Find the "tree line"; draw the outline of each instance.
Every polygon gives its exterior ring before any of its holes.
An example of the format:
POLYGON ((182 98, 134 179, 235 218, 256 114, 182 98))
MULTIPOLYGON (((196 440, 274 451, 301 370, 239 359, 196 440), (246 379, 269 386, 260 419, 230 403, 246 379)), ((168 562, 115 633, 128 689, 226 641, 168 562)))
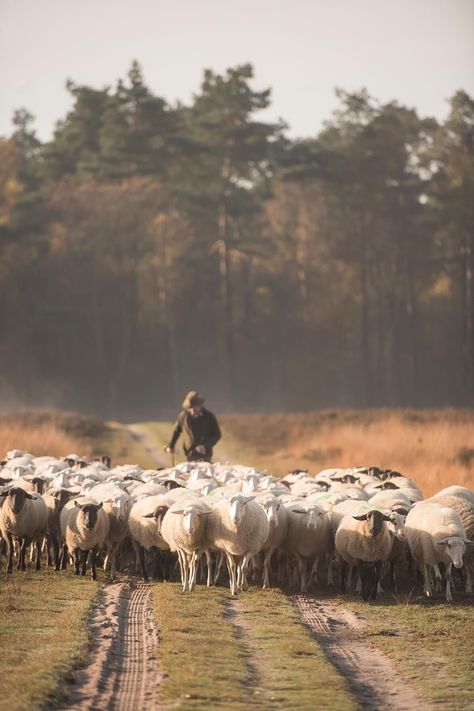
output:
POLYGON ((450 100, 447 121, 440 123, 394 101, 383 105, 363 90, 353 93, 337 90, 339 106, 314 138, 289 139, 286 124, 266 121, 261 116, 272 100, 270 90, 254 90, 252 65, 233 66, 221 75, 208 69, 190 104, 171 104, 146 86, 140 66, 134 61, 126 78, 103 90, 67 82, 73 105, 47 142, 38 141, 32 115, 23 108, 15 112, 13 135, 0 140, 0 394, 2 407, 55 405, 116 418, 169 416, 187 389, 195 386, 220 410, 301 410, 325 407, 473 405, 474 385, 474 100, 461 89, 450 100))

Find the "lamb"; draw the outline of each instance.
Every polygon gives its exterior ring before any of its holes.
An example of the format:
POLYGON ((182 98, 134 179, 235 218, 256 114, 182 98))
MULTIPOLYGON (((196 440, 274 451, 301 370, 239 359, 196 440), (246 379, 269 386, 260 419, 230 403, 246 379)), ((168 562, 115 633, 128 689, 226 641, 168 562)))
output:
POLYGON ((446 601, 452 603, 451 586, 451 573, 452 565, 460 569, 463 565, 463 558, 468 540, 460 517, 454 510, 432 501, 419 503, 411 509, 406 518, 406 536, 411 553, 422 573, 424 581, 423 590, 427 597, 431 597, 432 592, 430 583, 429 572, 430 567, 434 568, 436 580, 440 580, 439 562, 445 564, 446 572, 446 601))
POLYGON ((340 522, 335 535, 335 546, 337 554, 341 562, 341 590, 345 591, 346 585, 347 565, 352 569, 357 566, 362 586, 362 597, 364 601, 375 599, 379 582, 383 562, 388 559, 392 549, 392 534, 387 526, 386 522, 390 520, 389 516, 376 509, 372 509, 367 512, 359 515, 349 514, 345 515, 340 522))
POLYGON ((85 575, 88 551, 91 551, 91 580, 97 580, 96 568, 96 556, 98 549, 104 545, 109 531, 109 520, 103 508, 102 502, 98 503, 90 499, 81 498, 81 501, 76 499, 66 504, 60 515, 61 532, 64 541, 63 552, 63 561, 65 561, 68 549, 74 556, 74 575, 85 575), (82 565, 80 571, 81 554, 82 552, 82 565))
POLYGON ((300 589, 303 594, 307 589, 307 562, 314 564, 310 573, 315 575, 318 561, 322 556, 328 560, 332 547, 332 539, 329 515, 325 510, 316 505, 303 502, 296 503, 287 505, 288 513, 288 534, 284 546, 286 552, 293 555, 296 559, 300 578, 300 589))
POLYGON ((171 551, 177 552, 180 565, 183 592, 194 590, 196 581, 197 561, 202 553, 206 552, 208 560, 208 575, 207 586, 211 585, 211 568, 206 535, 206 521, 211 511, 210 507, 201 499, 191 497, 187 499, 181 500, 170 506, 163 519, 161 527, 161 535, 168 545, 171 551))
POLYGON ((251 497, 246 497, 241 494, 236 494, 229 499, 225 498, 212 502, 212 514, 208 517, 207 532, 209 544, 223 551, 226 557, 229 571, 231 595, 234 595, 247 588, 246 573, 250 561, 263 547, 268 537, 269 525, 266 515, 262 507, 251 497))
POLYGON ((31 542, 36 542, 36 554, 35 569, 40 570, 41 541, 46 529, 48 514, 44 501, 39 494, 27 492, 24 488, 14 486, 7 490, 2 492, 4 502, 0 511, 0 531, 7 545, 8 560, 7 573, 11 574, 13 570, 14 540, 19 542, 19 554, 17 570, 26 570, 25 556, 26 549, 31 542))

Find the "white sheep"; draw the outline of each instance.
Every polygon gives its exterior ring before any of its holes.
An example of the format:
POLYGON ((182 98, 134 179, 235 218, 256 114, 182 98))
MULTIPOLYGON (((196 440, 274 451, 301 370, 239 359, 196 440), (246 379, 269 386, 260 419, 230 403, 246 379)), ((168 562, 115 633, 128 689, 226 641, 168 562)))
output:
POLYGON ((284 546, 287 553, 296 559, 300 581, 301 593, 306 592, 308 583, 308 564, 312 565, 310 576, 316 576, 318 562, 322 557, 329 564, 329 557, 332 551, 332 539, 329 515, 324 509, 316 505, 302 501, 286 505, 288 512, 288 534, 284 546))
POLYGON ((207 554, 208 560, 208 576, 207 585, 211 586, 211 568, 206 535, 206 523, 211 510, 204 500, 191 496, 191 498, 181 500, 170 506, 163 519, 160 533, 172 552, 177 552, 179 561, 183 588, 183 592, 194 590, 196 581, 197 561, 203 552, 207 554))
POLYGON ((269 577, 271 562, 274 553, 280 549, 286 539, 288 530, 288 511, 278 497, 272 496, 265 492, 263 495, 259 495, 257 499, 265 511, 269 525, 269 531, 268 536, 262 548, 263 557, 263 588, 268 588, 270 585, 269 577))
POLYGON ((171 492, 145 497, 135 502, 130 511, 128 522, 133 546, 139 559, 144 580, 148 581, 148 575, 145 552, 157 549, 159 551, 169 551, 169 546, 161 535, 160 530, 164 516, 169 508, 175 501, 175 490, 171 492))
POLYGON ((212 514, 208 517, 207 530, 207 535, 210 545, 224 552, 227 561, 229 573, 231 594, 235 595, 240 591, 247 588, 246 573, 250 561, 263 547, 268 536, 269 526, 266 515, 262 507, 253 498, 237 494, 228 499, 224 498, 212 502, 212 514))
POLYGON ((413 558, 417 562, 423 576, 424 582, 423 589, 426 596, 430 597, 432 593, 429 574, 431 566, 434 570, 436 579, 440 580, 439 562, 445 564, 446 574, 446 601, 451 603, 452 597, 450 588, 452 564, 457 568, 463 567, 463 556, 468 542, 463 524, 458 514, 452 509, 431 501, 419 503, 412 508, 408 514, 405 522, 407 541, 413 558))
POLYGON ((7 573, 12 573, 13 569, 14 541, 18 542, 19 546, 18 570, 26 570, 25 556, 27 548, 33 541, 36 545, 36 556, 35 569, 40 570, 41 542, 46 531, 48 512, 42 497, 36 493, 28 492, 20 487, 13 486, 2 493, 3 504, 0 511, 0 531, 7 545, 8 558, 7 573))

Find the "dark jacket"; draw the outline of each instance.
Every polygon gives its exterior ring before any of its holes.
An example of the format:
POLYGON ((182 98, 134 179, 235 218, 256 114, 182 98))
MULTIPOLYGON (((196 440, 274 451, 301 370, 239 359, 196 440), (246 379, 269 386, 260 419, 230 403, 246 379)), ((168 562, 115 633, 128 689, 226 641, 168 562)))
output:
POLYGON ((183 434, 183 448, 188 461, 199 460, 211 461, 214 447, 221 437, 220 429, 214 414, 203 407, 200 413, 197 417, 193 417, 188 411, 184 410, 180 413, 176 422, 172 436, 168 446, 173 449, 180 435, 183 434), (207 453, 203 454, 195 451, 195 447, 199 445, 204 445, 207 453))

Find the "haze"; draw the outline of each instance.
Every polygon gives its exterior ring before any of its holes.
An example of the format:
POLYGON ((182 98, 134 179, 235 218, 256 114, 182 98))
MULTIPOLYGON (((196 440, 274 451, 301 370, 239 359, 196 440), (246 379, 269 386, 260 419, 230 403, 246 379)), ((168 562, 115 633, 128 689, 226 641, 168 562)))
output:
POLYGON ((140 61, 149 87, 168 101, 188 101, 198 89, 204 67, 220 71, 240 63, 250 62, 255 66, 255 88, 272 87, 272 104, 266 118, 282 118, 289 124, 291 137, 315 135, 336 105, 335 86, 351 91, 366 86, 372 95, 384 102, 394 99, 426 116, 446 118, 448 98, 461 88, 472 94, 474 90, 474 3, 470 0, 358 0, 309 1, 241 0, 176 0, 172 2, 161 0, 109 0, 74 2, 67 0, 3 0, 0 4, 0 76, 1 82, 0 135, 9 135, 12 130, 11 117, 14 109, 24 106, 35 115, 39 138, 49 140, 56 121, 66 115, 72 99, 64 87, 66 78, 96 87, 112 84, 125 75, 133 59, 140 61))

